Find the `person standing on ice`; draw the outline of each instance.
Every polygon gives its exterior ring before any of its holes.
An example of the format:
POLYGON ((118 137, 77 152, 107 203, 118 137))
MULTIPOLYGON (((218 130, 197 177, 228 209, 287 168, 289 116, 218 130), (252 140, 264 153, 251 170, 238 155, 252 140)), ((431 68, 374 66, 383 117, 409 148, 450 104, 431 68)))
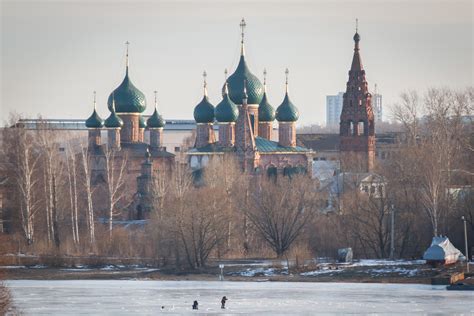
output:
POLYGON ((198 310, 198 302, 196 299, 193 303, 192 308, 194 310, 198 310))
POLYGON ((223 296, 221 300, 221 309, 225 309, 225 305, 227 300, 226 296, 223 296))

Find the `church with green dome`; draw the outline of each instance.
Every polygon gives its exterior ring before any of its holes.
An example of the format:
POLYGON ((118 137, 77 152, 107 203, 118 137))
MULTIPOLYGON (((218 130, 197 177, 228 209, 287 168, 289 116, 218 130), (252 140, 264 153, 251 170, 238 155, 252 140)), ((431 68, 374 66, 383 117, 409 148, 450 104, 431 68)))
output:
MULTIPOLYGON (((88 151, 91 157, 91 175, 92 183, 98 191, 104 190, 108 172, 121 172, 115 168, 125 162, 126 166, 126 175, 123 186, 131 188, 136 187, 136 190, 125 190, 130 193, 126 200, 133 201, 128 207, 130 219, 141 219, 146 218, 150 207, 147 201, 152 170, 172 170, 175 163, 175 155, 169 152, 163 144, 163 130, 165 126, 165 121, 158 111, 157 100, 157 94, 155 90, 155 105, 153 114, 146 120, 143 114, 147 105, 145 95, 133 84, 129 74, 128 41, 127 44, 125 76, 119 86, 110 93, 107 103, 107 107, 110 112, 109 116, 104 121, 98 114, 94 91, 94 109, 91 115, 85 122, 88 132, 88 151), (111 171, 107 169, 107 165, 112 165, 115 169, 111 171), (148 140, 144 139, 146 129, 149 136, 148 140), (107 162, 107 158, 114 161, 107 162), (142 174, 146 171, 150 174, 142 174)), ((101 201, 96 201, 100 205, 101 201)))
POLYGON ((286 175, 297 173, 311 173, 313 151, 296 144, 296 122, 300 116, 297 108, 290 99, 288 89, 288 68, 285 72, 286 78, 284 99, 281 104, 275 110, 268 100, 266 85, 266 70, 264 70, 263 84, 256 75, 251 72, 246 60, 244 44, 244 30, 246 26, 245 19, 240 22, 241 32, 241 46, 239 63, 234 72, 227 78, 227 69, 225 73, 226 77, 222 89, 222 100, 214 107, 208 98, 207 91, 206 72, 204 72, 204 97, 194 108, 194 117, 197 125, 195 146, 187 152, 189 166, 197 173, 205 167, 213 156, 221 156, 225 154, 235 154, 244 172, 251 174, 286 175), (275 140, 274 129, 275 118, 278 123, 278 136, 275 140), (214 131, 217 125, 217 138, 214 131))

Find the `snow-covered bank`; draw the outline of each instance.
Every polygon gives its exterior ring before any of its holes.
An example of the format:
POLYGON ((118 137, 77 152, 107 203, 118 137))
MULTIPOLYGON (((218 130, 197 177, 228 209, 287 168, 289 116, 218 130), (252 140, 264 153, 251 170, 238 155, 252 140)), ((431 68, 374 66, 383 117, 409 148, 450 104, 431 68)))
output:
POLYGON ((207 314, 255 314, 276 315, 330 313, 371 313, 426 314, 430 313, 449 314, 474 314, 474 294, 470 292, 460 292, 446 291, 444 286, 384 284, 322 283, 251 282, 163 281, 125 281, 115 280, 109 281, 91 280, 69 281, 40 281, 18 280, 8 282, 16 304, 25 315, 141 315, 202 313, 207 314), (225 295, 229 298, 226 311, 220 310, 220 298, 225 295), (199 311, 191 311, 191 305, 194 300, 199 301, 199 311))

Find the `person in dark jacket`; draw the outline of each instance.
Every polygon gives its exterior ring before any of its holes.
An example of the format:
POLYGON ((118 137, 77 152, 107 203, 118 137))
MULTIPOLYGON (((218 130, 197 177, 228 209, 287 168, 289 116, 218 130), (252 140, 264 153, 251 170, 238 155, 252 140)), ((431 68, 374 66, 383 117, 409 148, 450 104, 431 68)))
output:
POLYGON ((193 303, 192 308, 194 310, 198 310, 198 302, 196 299, 193 303))
POLYGON ((221 300, 221 309, 225 309, 225 305, 227 300, 226 296, 223 296, 221 300))

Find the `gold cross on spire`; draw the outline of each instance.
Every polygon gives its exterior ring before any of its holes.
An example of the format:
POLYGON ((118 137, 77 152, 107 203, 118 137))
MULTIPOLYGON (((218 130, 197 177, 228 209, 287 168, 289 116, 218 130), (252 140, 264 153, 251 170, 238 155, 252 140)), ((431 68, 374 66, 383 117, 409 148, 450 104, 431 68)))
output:
POLYGON ((94 108, 94 112, 96 109, 96 91, 93 91, 93 98, 94 108))
POLYGON ((125 42, 126 48, 126 65, 128 71, 129 63, 129 46, 130 42, 128 41, 125 42))
POLYGON ((358 31, 358 18, 356 18, 356 34, 358 31))
POLYGON ((285 71, 286 80, 285 84, 286 86, 286 93, 288 93, 288 83, 289 71, 287 67, 285 71))
POLYGON ((228 71, 226 67, 224 71, 225 77, 225 82, 227 82, 228 71))
POLYGON ((267 72, 265 67, 263 71, 264 81, 264 91, 266 94, 266 78, 267 72))
POLYGON ((244 37, 245 33, 244 33, 246 25, 244 18, 242 18, 242 19, 239 25, 240 25, 241 31, 241 56, 244 56, 245 53, 244 48, 244 37))
POLYGON ((244 35, 245 35, 244 33, 246 25, 245 19, 243 17, 240 23, 241 33, 241 42, 243 45, 244 41, 244 35))
POLYGON ((154 94, 154 95, 155 101, 154 99, 155 103, 155 111, 157 108, 157 92, 155 89, 154 94))

